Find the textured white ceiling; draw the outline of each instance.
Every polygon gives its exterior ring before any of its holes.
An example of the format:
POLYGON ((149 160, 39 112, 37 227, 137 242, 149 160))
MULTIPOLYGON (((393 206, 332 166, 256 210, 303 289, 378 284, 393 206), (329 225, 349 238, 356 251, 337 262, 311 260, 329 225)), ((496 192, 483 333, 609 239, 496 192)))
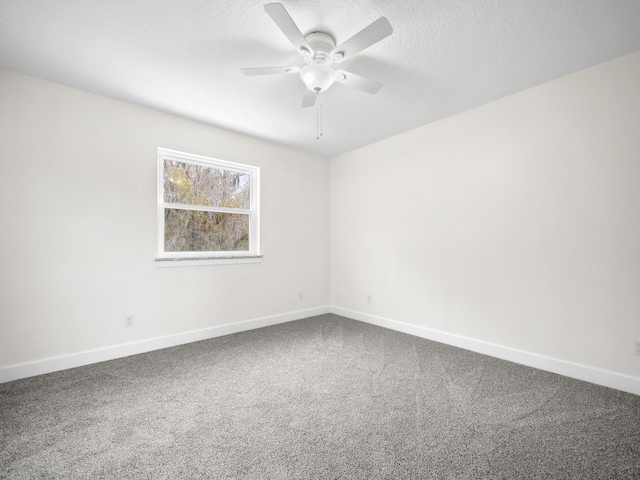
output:
POLYGON ((300 108, 305 87, 297 75, 247 77, 238 72, 241 67, 304 65, 301 58, 262 7, 266 1, 207 0, 0 0, 0 66, 88 91, 136 103, 325 156, 333 156, 588 67, 640 49, 640 0, 351 0, 281 0, 304 35, 317 30, 329 32, 339 44, 382 15, 388 18, 395 33, 339 67, 385 83, 376 96, 337 83, 322 95, 324 136, 316 141, 316 108, 300 108))

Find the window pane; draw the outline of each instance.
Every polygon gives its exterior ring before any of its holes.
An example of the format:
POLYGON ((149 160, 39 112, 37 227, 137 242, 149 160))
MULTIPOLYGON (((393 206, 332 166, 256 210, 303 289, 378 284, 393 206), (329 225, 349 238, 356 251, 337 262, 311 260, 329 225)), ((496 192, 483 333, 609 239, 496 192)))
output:
POLYGON ((250 209, 250 177, 248 173, 237 172, 209 167, 183 162, 164 160, 164 201, 168 203, 178 203, 218 207, 250 209))
POLYGON ((232 251, 249 251, 249 215, 174 209, 165 209, 165 252, 232 251))

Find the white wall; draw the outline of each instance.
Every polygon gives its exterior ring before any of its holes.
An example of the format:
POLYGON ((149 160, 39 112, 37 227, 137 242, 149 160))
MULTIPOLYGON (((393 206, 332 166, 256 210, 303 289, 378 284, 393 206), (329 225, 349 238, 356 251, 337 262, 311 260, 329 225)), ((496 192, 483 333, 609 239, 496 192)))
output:
POLYGON ((632 341, 640 337, 640 52, 633 54, 331 159, 331 304, 336 307, 373 315, 630 376, 640 377, 640 357, 633 356, 632 341))
POLYGON ((190 121, 0 69, 0 363, 2 367, 220 325, 328 305, 329 239, 328 160, 190 121), (157 245, 156 205, 157 147, 162 147, 260 166, 262 184, 262 252, 265 258, 261 264, 158 268, 154 262, 157 245), (124 329, 124 314, 135 314, 135 327, 124 329), (305 293, 302 301, 297 300, 299 291, 305 293))
POLYGON ((639 52, 338 157, 326 159, 190 121, 0 69, 0 368, 316 307, 332 306, 382 317, 640 378, 640 357, 632 355, 632 340, 640 337, 640 59, 639 52), (156 152, 158 146, 257 165, 262 169, 262 233, 264 261, 260 264, 156 268, 156 152), (124 329, 124 314, 135 314, 136 327, 124 329))

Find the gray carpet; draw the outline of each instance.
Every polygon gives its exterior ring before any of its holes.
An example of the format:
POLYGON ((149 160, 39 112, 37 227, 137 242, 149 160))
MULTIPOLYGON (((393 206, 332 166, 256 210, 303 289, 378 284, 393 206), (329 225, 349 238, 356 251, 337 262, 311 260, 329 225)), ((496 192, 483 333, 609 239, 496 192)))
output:
POLYGON ((0 385, 0 478, 221 479, 582 479, 640 478, 640 397, 567 378, 336 316, 321 316, 0 385))

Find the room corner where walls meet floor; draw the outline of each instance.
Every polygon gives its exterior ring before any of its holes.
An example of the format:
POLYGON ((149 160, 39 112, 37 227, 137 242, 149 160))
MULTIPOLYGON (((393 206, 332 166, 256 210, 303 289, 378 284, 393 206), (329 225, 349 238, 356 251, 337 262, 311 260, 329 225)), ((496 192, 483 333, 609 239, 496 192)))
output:
POLYGON ((452 334, 365 313, 334 306, 324 306, 229 324, 101 349, 11 366, 0 369, 0 383, 7 382, 129 356, 241 332, 308 318, 329 313, 464 349, 561 375, 630 393, 640 396, 640 379, 540 355, 452 334))

